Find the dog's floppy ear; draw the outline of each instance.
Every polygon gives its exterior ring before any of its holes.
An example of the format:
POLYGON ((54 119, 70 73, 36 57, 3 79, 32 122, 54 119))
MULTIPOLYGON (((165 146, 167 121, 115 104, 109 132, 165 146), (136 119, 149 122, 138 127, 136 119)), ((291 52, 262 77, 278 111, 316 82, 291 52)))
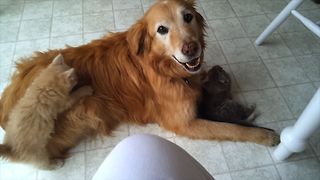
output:
POLYGON ((126 37, 129 47, 130 51, 135 55, 139 56, 144 54, 144 53, 149 51, 151 46, 151 39, 148 33, 147 28, 147 24, 141 20, 140 20, 129 29, 127 35, 127 39, 126 37))

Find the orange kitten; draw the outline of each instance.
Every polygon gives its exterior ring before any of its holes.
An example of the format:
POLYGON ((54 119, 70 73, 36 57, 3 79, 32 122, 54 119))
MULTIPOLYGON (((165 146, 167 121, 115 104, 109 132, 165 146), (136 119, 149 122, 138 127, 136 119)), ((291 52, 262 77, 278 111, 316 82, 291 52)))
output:
POLYGON ((77 77, 73 68, 71 68, 65 64, 62 55, 58 55, 47 68, 43 70, 30 86, 27 90, 25 94, 11 112, 6 128, 6 132, 4 140, 4 144, 0 145, 0 157, 3 157, 13 161, 28 163, 32 164, 41 169, 53 169, 63 165, 63 160, 51 160, 46 149, 47 142, 53 132, 55 121, 59 113, 63 112, 69 108, 82 97, 87 96, 92 94, 92 88, 88 86, 83 87, 70 94, 70 92, 77 82, 77 77))

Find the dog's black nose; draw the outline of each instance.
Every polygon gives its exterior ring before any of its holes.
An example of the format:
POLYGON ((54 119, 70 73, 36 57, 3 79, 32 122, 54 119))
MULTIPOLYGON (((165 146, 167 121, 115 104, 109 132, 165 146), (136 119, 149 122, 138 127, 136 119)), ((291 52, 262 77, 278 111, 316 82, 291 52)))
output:
POLYGON ((182 53, 187 56, 191 57, 195 56, 195 55, 198 50, 198 44, 195 42, 190 42, 188 43, 184 43, 182 49, 182 53))

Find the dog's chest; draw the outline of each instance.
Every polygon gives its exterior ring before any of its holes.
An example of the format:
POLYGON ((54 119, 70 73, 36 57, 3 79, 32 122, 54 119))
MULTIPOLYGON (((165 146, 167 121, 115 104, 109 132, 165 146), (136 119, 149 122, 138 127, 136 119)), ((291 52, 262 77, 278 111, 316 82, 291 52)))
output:
POLYGON ((178 119, 185 119, 185 120, 194 118, 196 114, 196 106, 200 91, 190 82, 185 82, 185 80, 182 80, 178 82, 170 82, 167 84, 163 84, 161 90, 160 88, 156 91, 157 101, 158 107, 156 107, 161 113, 159 117, 163 118, 178 119))

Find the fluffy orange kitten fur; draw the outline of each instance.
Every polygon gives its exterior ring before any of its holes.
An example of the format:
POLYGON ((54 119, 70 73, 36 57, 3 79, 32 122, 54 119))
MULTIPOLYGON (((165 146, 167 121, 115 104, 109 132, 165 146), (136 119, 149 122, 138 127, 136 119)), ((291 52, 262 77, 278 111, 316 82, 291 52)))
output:
POLYGON ((33 82, 27 90, 25 94, 11 112, 6 128, 6 132, 4 140, 4 144, 0 145, 0 157, 3 157, 12 161, 28 163, 33 165, 41 169, 54 169, 63 165, 63 161, 56 159, 50 159, 48 152, 47 154, 46 146, 49 139, 54 130, 55 119, 57 118, 58 114, 68 109, 69 108, 82 97, 91 95, 93 91, 91 87, 87 86, 82 87, 74 92, 70 93, 72 89, 77 83, 77 77, 73 68, 71 68, 65 64, 62 55, 58 55, 47 68, 45 68, 33 82))

